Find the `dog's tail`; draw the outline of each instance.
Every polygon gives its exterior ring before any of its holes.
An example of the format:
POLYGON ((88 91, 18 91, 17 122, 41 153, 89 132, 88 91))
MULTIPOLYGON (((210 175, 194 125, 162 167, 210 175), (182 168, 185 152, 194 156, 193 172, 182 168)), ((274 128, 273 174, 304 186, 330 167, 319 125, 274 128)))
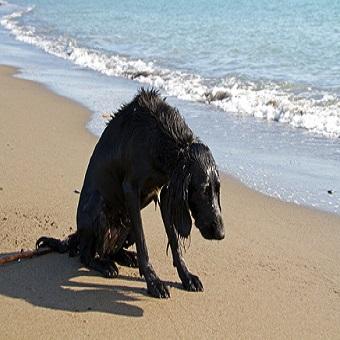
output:
POLYGON ((76 256, 79 252, 79 237, 78 232, 75 232, 67 237, 66 239, 62 240, 46 237, 40 237, 36 242, 36 249, 39 249, 45 247, 51 248, 54 251, 60 253, 64 253, 68 251, 69 251, 69 256, 74 257, 72 256, 76 256))

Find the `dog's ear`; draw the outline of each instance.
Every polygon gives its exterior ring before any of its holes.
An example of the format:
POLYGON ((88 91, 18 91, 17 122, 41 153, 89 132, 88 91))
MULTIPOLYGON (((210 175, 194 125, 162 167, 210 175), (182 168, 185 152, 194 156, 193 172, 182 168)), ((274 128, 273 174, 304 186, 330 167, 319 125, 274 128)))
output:
POLYGON ((192 226, 192 222, 189 209, 188 198, 188 190, 191 176, 187 166, 183 164, 177 166, 168 184, 163 187, 160 196, 160 206, 164 224, 174 227, 179 235, 184 238, 187 238, 190 234, 192 226))

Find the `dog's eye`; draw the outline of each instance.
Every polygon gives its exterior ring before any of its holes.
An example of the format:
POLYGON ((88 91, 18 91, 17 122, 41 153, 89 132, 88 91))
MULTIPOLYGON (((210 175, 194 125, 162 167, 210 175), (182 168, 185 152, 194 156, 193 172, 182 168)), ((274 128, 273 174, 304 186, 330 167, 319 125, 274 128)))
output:
POLYGON ((203 191, 205 195, 209 195, 211 191, 211 185, 209 184, 207 185, 205 185, 203 191))

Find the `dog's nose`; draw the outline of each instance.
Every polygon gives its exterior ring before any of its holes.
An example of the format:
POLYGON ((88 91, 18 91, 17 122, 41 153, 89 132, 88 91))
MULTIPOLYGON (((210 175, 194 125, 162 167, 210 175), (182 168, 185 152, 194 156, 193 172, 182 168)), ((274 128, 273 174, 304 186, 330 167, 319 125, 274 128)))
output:
POLYGON ((216 231, 215 238, 217 240, 221 240, 225 238, 225 234, 224 229, 219 229, 216 231))
POLYGON ((221 240, 225 238, 225 233, 223 221, 221 215, 219 215, 217 216, 217 220, 214 230, 215 228, 215 239, 217 240, 221 240))

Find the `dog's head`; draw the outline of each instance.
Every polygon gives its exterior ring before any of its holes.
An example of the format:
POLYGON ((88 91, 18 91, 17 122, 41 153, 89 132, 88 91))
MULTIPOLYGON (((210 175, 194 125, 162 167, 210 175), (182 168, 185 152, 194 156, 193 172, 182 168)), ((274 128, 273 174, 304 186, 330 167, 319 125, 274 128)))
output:
POLYGON ((199 229, 203 237, 207 239, 214 239, 219 240, 224 238, 224 228, 221 214, 220 195, 220 185, 219 176, 214 159, 208 147, 201 143, 193 143, 190 147, 188 157, 184 157, 177 166, 172 176, 168 185, 162 189, 161 198, 161 209, 164 222, 174 226, 180 236, 185 238, 188 237, 191 231, 192 223, 191 214, 194 219, 196 227, 199 229))
POLYGON ((220 193, 220 183, 219 176, 214 159, 213 158, 209 149, 205 145, 198 143, 192 145, 191 150, 191 156, 192 160, 190 172, 191 174, 191 178, 188 189, 188 201, 190 209, 196 225, 205 239, 214 239, 219 240, 224 238, 224 227, 221 214, 220 193))

